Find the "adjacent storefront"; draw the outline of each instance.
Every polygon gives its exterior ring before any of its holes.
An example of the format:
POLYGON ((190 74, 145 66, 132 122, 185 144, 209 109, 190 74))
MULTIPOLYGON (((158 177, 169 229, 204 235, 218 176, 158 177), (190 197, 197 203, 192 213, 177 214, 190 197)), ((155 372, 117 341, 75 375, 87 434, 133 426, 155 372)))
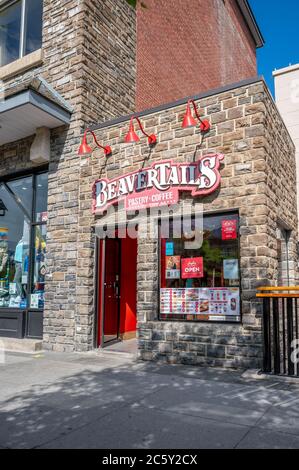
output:
POLYGON ((46 236, 48 185, 48 173, 43 171, 39 171, 33 174, 29 173, 14 178, 2 179, 0 183, 0 304, 1 332, 2 336, 41 338, 43 329, 43 318, 46 266, 46 236))

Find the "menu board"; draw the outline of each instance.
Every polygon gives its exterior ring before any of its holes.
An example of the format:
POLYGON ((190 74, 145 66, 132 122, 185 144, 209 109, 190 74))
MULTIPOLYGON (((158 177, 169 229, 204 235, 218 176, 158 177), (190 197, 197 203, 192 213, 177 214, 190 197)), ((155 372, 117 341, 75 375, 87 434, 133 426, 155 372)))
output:
POLYGON ((160 313, 164 315, 204 315, 205 319, 213 321, 226 320, 239 320, 239 318, 231 318, 240 316, 240 292, 239 288, 182 288, 178 289, 162 288, 160 294, 160 313))

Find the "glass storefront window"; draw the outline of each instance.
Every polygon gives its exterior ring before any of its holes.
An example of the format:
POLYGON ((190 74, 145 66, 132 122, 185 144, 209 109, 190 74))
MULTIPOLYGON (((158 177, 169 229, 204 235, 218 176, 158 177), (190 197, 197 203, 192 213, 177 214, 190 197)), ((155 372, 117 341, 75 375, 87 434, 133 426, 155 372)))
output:
POLYGON ((162 237, 160 241, 161 249, 161 263, 160 314, 161 320, 183 321, 240 321, 240 289, 239 266, 239 255, 238 214, 229 214, 213 216, 205 216, 203 220, 203 234, 201 246, 194 248, 190 245, 194 233, 181 232, 184 234, 180 239, 172 236, 166 239, 162 237))
POLYGON ((11 309, 22 309, 33 308, 42 309, 44 305, 44 286, 46 270, 45 260, 46 250, 47 180, 47 173, 35 175, 0 183, 0 308, 11 309), (32 205, 35 200, 35 209, 32 205), (30 295, 30 306, 29 303, 29 293, 30 295))
POLYGON ((25 211, 28 217, 31 218, 32 207, 33 197, 33 180, 31 176, 30 177, 18 179, 13 181, 7 182, 7 186, 11 191, 14 195, 14 196, 22 206, 22 210, 25 211))
POLYGON ((40 223, 47 222, 48 216, 47 210, 48 188, 48 174, 44 173, 44 174, 37 175, 36 180, 36 211, 35 209, 36 216, 35 220, 40 223))
POLYGON ((28 281, 29 259, 30 235, 30 222, 16 196, 11 193, 5 185, 0 185, 0 199, 4 214, 0 216, 0 307, 19 308, 27 308, 27 293, 28 281))

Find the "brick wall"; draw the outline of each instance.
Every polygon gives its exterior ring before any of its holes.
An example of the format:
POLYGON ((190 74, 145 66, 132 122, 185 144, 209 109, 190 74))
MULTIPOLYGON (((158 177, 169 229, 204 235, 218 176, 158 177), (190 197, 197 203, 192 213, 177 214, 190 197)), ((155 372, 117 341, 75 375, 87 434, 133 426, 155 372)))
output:
MULTIPOLYGON (((212 124, 212 129, 197 153, 197 157, 210 152, 224 153, 225 159, 221 171, 222 181, 220 190, 204 199, 194 199, 203 203, 205 212, 233 209, 238 209, 240 216, 240 243, 242 290, 242 324, 235 325, 173 322, 160 322, 158 318, 157 294, 158 290, 158 244, 156 239, 139 239, 138 244, 138 264, 137 268, 139 357, 145 360, 161 360, 175 363, 204 364, 235 367, 259 367, 262 354, 261 303, 255 297, 257 287, 261 285, 276 285, 279 272, 278 252, 276 233, 280 218, 293 229, 290 255, 295 270, 296 254, 294 248, 297 235, 297 224, 295 186, 295 149, 266 87, 262 81, 253 84, 198 100, 198 104, 212 124)), ((98 137, 113 147, 113 155, 106 161, 101 152, 96 152, 90 157, 82 157, 80 165, 80 195, 78 221, 78 251, 80 255, 80 286, 77 299, 82 320, 92 327, 96 313, 94 307, 94 251, 95 237, 90 232, 90 226, 101 227, 101 217, 91 215, 92 194, 91 189, 93 182, 100 177, 112 178, 139 169, 143 164, 150 165, 154 160, 169 159, 179 162, 193 161, 195 149, 200 140, 198 130, 180 128, 186 105, 180 105, 141 118, 148 132, 157 134, 158 142, 155 148, 150 152, 145 139, 136 145, 126 146, 122 143, 128 125, 128 121, 101 129, 97 133, 98 137)), ((92 347, 93 335, 89 334, 82 345, 77 342, 76 348, 80 350, 87 344, 92 347)))
POLYGON ((137 38, 138 42, 137 55, 137 94, 136 101, 137 109, 140 110, 239 81, 256 76, 256 52, 254 42, 235 0, 190 0, 186 1, 182 0, 146 0, 147 9, 139 8, 137 16, 137 38))

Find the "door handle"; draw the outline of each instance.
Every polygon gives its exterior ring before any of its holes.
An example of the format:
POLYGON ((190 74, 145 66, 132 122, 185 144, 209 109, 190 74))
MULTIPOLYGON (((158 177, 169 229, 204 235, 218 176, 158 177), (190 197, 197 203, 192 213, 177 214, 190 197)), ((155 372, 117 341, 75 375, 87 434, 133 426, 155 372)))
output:
POLYGON ((117 282, 114 282, 114 288, 115 294, 118 298, 119 290, 119 286, 117 282))

